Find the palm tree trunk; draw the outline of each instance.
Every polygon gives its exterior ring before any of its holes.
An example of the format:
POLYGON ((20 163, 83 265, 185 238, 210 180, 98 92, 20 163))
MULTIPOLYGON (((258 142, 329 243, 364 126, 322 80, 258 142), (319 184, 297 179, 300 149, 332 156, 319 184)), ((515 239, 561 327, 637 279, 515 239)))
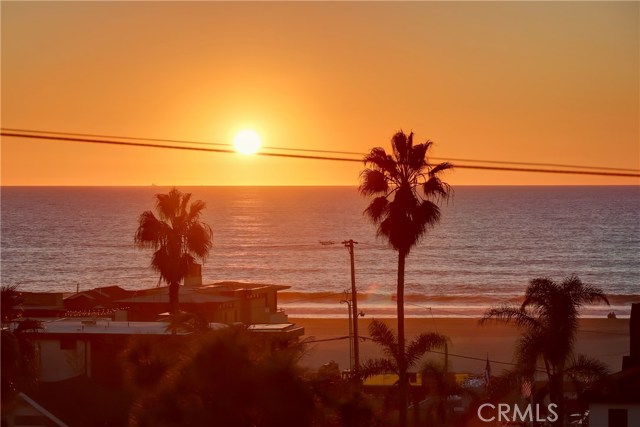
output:
POLYGON ((170 315, 174 315, 178 314, 179 310, 179 282, 174 282, 169 285, 169 297, 170 315))
POLYGON ((552 425, 560 427, 564 425, 564 392, 563 394, 564 386, 563 382, 564 380, 563 370, 556 370, 549 378, 549 395, 551 403, 555 403, 557 407, 555 410, 559 419, 552 425))
POLYGON ((399 380, 400 391, 399 389, 400 411, 399 417, 400 423, 400 427, 406 427, 407 423, 407 393, 408 389, 407 378, 407 369, 405 347, 404 295, 404 283, 405 269, 406 251, 400 250, 398 255, 397 300, 398 344, 399 348, 398 350, 399 358, 398 362, 399 380))

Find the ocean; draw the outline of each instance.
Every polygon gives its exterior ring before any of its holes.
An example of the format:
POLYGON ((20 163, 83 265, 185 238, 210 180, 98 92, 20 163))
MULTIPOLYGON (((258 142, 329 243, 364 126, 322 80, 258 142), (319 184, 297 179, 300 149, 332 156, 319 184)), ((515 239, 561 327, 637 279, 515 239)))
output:
MULTIPOLYGON (((412 251, 407 260, 406 287, 408 317, 455 317, 478 316, 488 307, 505 302, 518 303, 530 279, 545 276, 559 281, 572 274, 605 290, 612 306, 592 306, 582 312, 585 317, 602 317, 612 310, 621 318, 629 315, 631 302, 640 302, 640 187, 454 187, 454 197, 442 206, 442 219, 412 251)), ((367 202, 354 187, 180 187, 208 204, 203 219, 214 229, 214 247, 202 270, 204 283, 231 280, 291 286, 280 295, 279 305, 291 316, 324 317, 347 317, 347 305, 339 304, 344 290, 350 288, 350 259, 342 241, 355 239, 355 266, 360 308, 368 317, 393 317, 397 254, 383 240, 377 239, 375 227, 362 214, 367 202)), ((169 191, 163 187, 1 187, 1 247, 0 280, 3 285, 17 285, 24 291, 73 292, 112 284, 133 290, 157 286, 159 277, 149 266, 151 251, 137 249, 132 242, 140 213, 153 207, 153 194, 169 191)))

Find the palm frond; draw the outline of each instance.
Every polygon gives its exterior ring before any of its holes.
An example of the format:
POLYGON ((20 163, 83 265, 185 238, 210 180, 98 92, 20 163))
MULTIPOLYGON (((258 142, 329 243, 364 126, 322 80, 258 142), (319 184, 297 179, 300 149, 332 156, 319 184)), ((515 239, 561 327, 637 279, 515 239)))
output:
POLYGON ((521 335, 516 344, 516 357, 518 369, 525 376, 531 377, 535 372, 539 358, 543 357, 546 347, 546 343, 543 336, 537 331, 526 331, 521 335))
POLYGON ((375 147, 365 156, 363 160, 366 165, 370 165, 384 172, 391 173, 395 170, 396 166, 395 162, 391 156, 387 154, 384 148, 379 147, 375 147))
MULTIPOLYGON (((206 207, 206 202, 199 200, 194 200, 191 204, 187 209, 186 206, 184 211, 186 214, 185 222, 190 223, 197 222, 201 216, 203 211, 206 207)), ((186 196, 183 201, 187 200, 186 196)))
POLYGON ((436 348, 443 348, 447 342, 447 338, 441 334, 435 333, 421 333, 407 346, 405 359, 408 367, 413 366, 426 352, 436 348))
POLYGON ((153 212, 149 211, 144 211, 139 218, 139 224, 134 237, 135 244, 140 248, 150 248, 155 249, 161 245, 166 240, 167 234, 167 225, 163 222, 156 218, 153 212))
POLYGON ((437 201, 448 200, 452 192, 451 187, 446 183, 442 181, 438 176, 432 176, 424 182, 422 188, 425 198, 429 199, 433 199, 437 201))
POLYGON ((186 246, 188 251, 203 260, 205 260, 213 245, 213 234, 211 229, 208 225, 201 222, 194 222, 189 228, 186 234, 186 246))
POLYGON ((454 168, 454 165, 449 162, 442 162, 432 167, 429 171, 429 176, 431 177, 435 177, 442 173, 443 172, 454 168))
POLYGON ((491 320, 507 323, 512 322, 519 327, 524 327, 537 328, 540 326, 540 322, 524 309, 507 305, 502 305, 500 306, 488 309, 480 320, 480 324, 483 324, 491 320))
POLYGON ((180 265, 180 259, 178 255, 173 256, 169 251, 167 247, 161 247, 152 254, 151 265, 152 269, 160 273, 161 279, 168 284, 175 283, 179 283, 181 279, 181 275, 179 267, 180 265))
POLYGON ((361 172, 360 179, 361 177, 361 183, 359 187, 359 192, 363 195, 368 196, 382 193, 386 194, 389 188, 389 182, 383 171, 376 169, 366 169, 361 172))
POLYGON ((409 154, 409 158, 408 162, 409 166, 412 170, 417 172, 420 171, 427 166, 426 158, 426 154, 429 146, 426 144, 418 144, 413 146, 409 154))
POLYGON ((398 373, 398 368, 396 363, 390 359, 382 358, 376 359, 370 359, 366 361, 361 365, 359 373, 361 378, 365 379, 375 375, 379 375, 389 373, 398 373))
POLYGON ((374 199, 371 202, 364 212, 365 215, 374 223, 379 223, 382 219, 386 217, 389 203, 386 197, 382 196, 374 199))
POLYGON ((593 358, 580 354, 576 357, 572 357, 567 368, 565 370, 565 374, 573 380, 578 380, 584 382, 591 382, 599 380, 609 374, 609 370, 606 364, 594 358, 593 358))
POLYGON ((397 338, 392 330, 384 323, 375 319, 369 324, 369 333, 372 340, 383 348, 384 353, 394 360, 399 360, 400 355, 399 351, 397 338))
MULTIPOLYGON (((189 207, 189 203, 191 199, 192 195, 191 193, 181 193, 180 204, 178 210, 178 215, 188 215, 187 211, 194 209, 194 206, 204 208, 205 204, 204 202, 199 200, 195 201, 189 207)), ((198 216, 201 209, 197 211, 198 216)), ((174 190, 178 191, 177 189, 174 190)))
POLYGON ((562 281, 561 286, 563 291, 570 296, 573 301, 579 306, 586 304, 591 304, 603 302, 609 306, 609 301, 604 293, 601 289, 594 286, 583 283, 577 276, 572 275, 562 281))
POLYGON ((403 131, 399 131, 392 137, 391 142, 394 154, 399 163, 404 163, 407 161, 408 153, 408 146, 407 135, 403 131))
POLYGON ((155 197, 156 210, 158 213, 161 220, 173 223, 176 217, 180 215, 180 209, 184 195, 175 187, 170 190, 169 194, 156 194, 155 197))
POLYGON ((557 292, 557 284, 549 278, 545 277, 539 277, 531 280, 525 292, 525 297, 522 306, 524 308, 528 306, 534 306, 538 309, 544 309, 552 304, 557 292))
POLYGON ((427 200, 423 200, 419 205, 415 212, 413 220, 415 233, 418 235, 419 240, 428 228, 432 227, 440 221, 441 213, 439 206, 431 201, 427 200))

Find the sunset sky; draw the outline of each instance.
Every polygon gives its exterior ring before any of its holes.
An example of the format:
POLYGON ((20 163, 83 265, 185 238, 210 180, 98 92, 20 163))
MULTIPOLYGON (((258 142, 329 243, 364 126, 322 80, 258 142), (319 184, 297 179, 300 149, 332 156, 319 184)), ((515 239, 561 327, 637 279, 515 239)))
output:
MULTIPOLYGON (((414 131, 418 140, 432 139, 436 144, 432 154, 438 157, 640 168, 640 2, 542 2, 344 3, 108 2, 2 2, 2 127, 65 132, 200 141, 230 144, 237 131, 251 128, 261 136, 263 145, 300 149, 365 152, 375 146, 389 147, 389 139, 396 130, 414 131)), ((2 185, 312 185, 356 185, 362 164, 96 145, 2 137, 2 185)), ((517 184, 640 184, 640 179, 460 170, 446 176, 452 185, 517 184)))

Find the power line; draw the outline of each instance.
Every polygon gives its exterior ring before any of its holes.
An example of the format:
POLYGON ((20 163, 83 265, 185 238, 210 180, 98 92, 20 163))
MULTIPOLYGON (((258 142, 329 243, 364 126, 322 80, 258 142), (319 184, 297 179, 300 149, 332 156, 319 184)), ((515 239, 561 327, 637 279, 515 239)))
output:
POLYGON ((52 135, 57 135, 73 137, 105 138, 112 139, 120 139, 155 142, 162 142, 186 144, 203 145, 209 146, 213 145, 220 146, 232 146, 232 144, 224 143, 203 142, 199 141, 193 141, 174 139, 149 138, 141 137, 133 137, 99 134, 77 133, 61 132, 53 131, 31 130, 12 128, 2 128, 2 131, 26 133, 52 135))
MULTIPOLYGON (((513 366, 518 366, 518 363, 498 361, 485 358, 470 356, 438 351, 434 350, 427 350, 427 352, 442 355, 447 355, 452 357, 456 357, 470 360, 474 360, 484 362, 488 360, 492 363, 513 366)), ((360 338, 367 340, 374 341, 371 337, 360 336, 360 338)), ((536 371, 545 372, 547 371, 540 367, 536 367, 536 371)))
MULTIPOLYGON (((69 137, 22 133, 9 132, 2 131, 0 135, 11 137, 36 139, 62 141, 101 144, 127 146, 153 148, 158 148, 205 152, 228 153, 236 153, 235 151, 226 149, 207 148, 184 146, 167 145, 144 143, 117 141, 110 139, 90 139, 75 137, 69 137)), ((640 173, 623 173, 554 169, 521 168, 513 167, 480 166, 472 165, 461 165, 459 164, 454 166, 458 169, 468 169, 521 172, 540 173, 568 174, 619 177, 636 177, 640 178, 640 173)), ((362 163, 362 159, 356 159, 340 157, 322 156, 317 156, 283 153, 259 152, 255 155, 271 157, 277 157, 301 159, 354 162, 362 163)))
MULTIPOLYGON (((14 132, 40 134, 59 135, 75 137, 84 137, 135 140, 139 141, 160 142, 211 146, 211 145, 232 147, 232 144, 175 139, 168 139, 104 135, 80 133, 61 132, 53 131, 32 130, 13 128, 2 128, 3 131, 14 132)), ((489 160, 437 157, 431 157, 432 160, 477 163, 505 164, 512 165, 554 167, 584 169, 603 170, 626 172, 640 172, 638 169, 577 165, 550 163, 489 160)), ((363 159, 365 153, 350 151, 292 148, 272 146, 263 146, 264 149, 300 152, 335 154, 356 155, 363 159)))
MULTIPOLYGON (((330 338, 322 339, 316 339, 312 340, 304 341, 304 343, 314 343, 336 341, 349 339, 349 336, 341 336, 339 337, 330 338)), ((460 358, 485 362, 488 360, 485 358, 449 353, 446 353, 450 356, 460 358)), ((500 364, 512 366, 518 366, 518 363, 500 361, 488 359, 490 363, 500 364)), ((445 355, 445 353, 440 351, 432 350, 427 350, 428 353, 432 353, 441 355, 445 355)), ((365 336, 361 336, 358 338, 365 340, 374 341, 373 338, 365 336)), ((535 369, 542 372, 546 372, 544 369, 538 367, 535 369)))

